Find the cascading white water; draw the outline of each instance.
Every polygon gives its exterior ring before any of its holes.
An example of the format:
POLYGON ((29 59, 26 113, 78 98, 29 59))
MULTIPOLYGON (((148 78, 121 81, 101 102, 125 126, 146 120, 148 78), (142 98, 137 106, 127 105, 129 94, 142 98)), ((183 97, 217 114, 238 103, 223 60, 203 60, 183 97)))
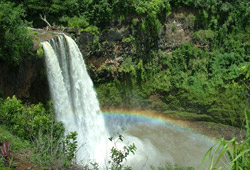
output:
POLYGON ((96 162, 103 164, 107 157, 107 143, 108 135, 96 95, 92 81, 87 72, 85 64, 82 55, 75 42, 69 37, 63 34, 56 37, 48 42, 41 42, 44 50, 47 69, 47 75, 49 83, 50 91, 56 114, 57 121, 61 121, 65 124, 66 134, 72 131, 76 131, 78 134, 77 138, 79 149, 76 156, 77 158, 77 162, 84 165, 90 162, 96 162))
POLYGON ((176 163, 191 166, 198 168, 203 155, 212 144, 206 144, 206 140, 197 138, 194 134, 180 131, 162 124, 157 125, 151 122, 132 121, 132 125, 124 118, 125 123, 115 119, 106 119, 107 126, 109 131, 105 128, 105 122, 100 109, 96 94, 93 88, 93 84, 87 72, 85 64, 79 49, 74 41, 66 35, 62 34, 47 42, 42 43, 45 55, 47 69, 47 73, 51 95, 56 113, 57 121, 63 121, 67 133, 74 131, 78 132, 77 140, 80 147, 77 153, 77 163, 81 165, 86 165, 92 162, 97 162, 101 169, 106 169, 108 157, 113 143, 108 141, 109 133, 113 135, 117 133, 122 133, 126 140, 115 144, 121 151, 124 145, 129 145, 132 140, 137 148, 136 155, 129 155, 127 161, 124 165, 132 166, 133 170, 151 170, 151 165, 158 166, 164 166, 166 162, 176 163), (124 128, 128 130, 123 131, 119 130, 124 128))

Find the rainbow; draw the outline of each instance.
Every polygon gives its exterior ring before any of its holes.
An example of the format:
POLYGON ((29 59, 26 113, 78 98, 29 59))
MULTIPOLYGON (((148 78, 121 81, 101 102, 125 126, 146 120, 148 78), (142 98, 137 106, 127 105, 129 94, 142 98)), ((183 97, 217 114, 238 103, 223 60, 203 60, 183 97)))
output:
POLYGON ((206 134, 203 134, 191 128, 190 123, 191 125, 191 122, 170 117, 165 114, 153 111, 147 110, 140 110, 136 109, 130 110, 126 109, 108 108, 102 108, 104 116, 111 116, 128 117, 132 117, 135 119, 140 121, 141 122, 150 121, 157 124, 164 124, 171 128, 182 131, 187 131, 198 136, 205 138, 210 141, 214 143, 217 139, 211 136, 207 136, 206 134))

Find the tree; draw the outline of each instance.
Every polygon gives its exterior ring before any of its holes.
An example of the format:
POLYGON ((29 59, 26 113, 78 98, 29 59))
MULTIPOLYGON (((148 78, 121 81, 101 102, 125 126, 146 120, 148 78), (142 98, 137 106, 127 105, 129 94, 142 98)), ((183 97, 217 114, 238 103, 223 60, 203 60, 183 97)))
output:
POLYGON ((0 45, 0 61, 4 62, 8 64, 13 64, 15 65, 19 63, 22 58, 26 56, 27 57, 33 46, 32 39, 31 35, 29 35, 26 23, 21 19, 21 18, 25 16, 24 14, 24 10, 20 6, 14 7, 13 3, 5 2, 0 2, 0 40, 1 38, 0 45))

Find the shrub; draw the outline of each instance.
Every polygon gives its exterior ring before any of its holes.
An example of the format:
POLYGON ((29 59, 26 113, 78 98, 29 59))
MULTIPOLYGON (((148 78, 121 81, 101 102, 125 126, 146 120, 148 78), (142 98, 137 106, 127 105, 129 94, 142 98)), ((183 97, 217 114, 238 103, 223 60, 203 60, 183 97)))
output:
POLYGON ((78 133, 72 132, 64 137, 64 132, 65 132, 63 124, 55 121, 55 115, 51 103, 48 104, 47 108, 40 103, 35 105, 23 105, 21 101, 14 96, 11 98, 9 97, 0 104, 0 122, 8 129, 14 134, 21 138, 29 141, 33 144, 34 152, 32 159, 35 163, 42 167, 46 166, 57 167, 69 167, 71 164, 74 158, 77 146, 76 138, 78 133))
POLYGON ((123 137, 124 136, 120 135, 119 136, 115 141, 112 137, 108 139, 114 142, 114 145, 111 150, 111 157, 110 155, 111 160, 109 162, 110 165, 112 166, 107 169, 114 170, 131 170, 131 167, 127 166, 124 166, 123 164, 126 159, 130 153, 131 153, 135 154, 136 148, 136 146, 134 144, 126 146, 124 146, 122 150, 121 150, 116 147, 116 143, 119 141, 123 142, 123 137))

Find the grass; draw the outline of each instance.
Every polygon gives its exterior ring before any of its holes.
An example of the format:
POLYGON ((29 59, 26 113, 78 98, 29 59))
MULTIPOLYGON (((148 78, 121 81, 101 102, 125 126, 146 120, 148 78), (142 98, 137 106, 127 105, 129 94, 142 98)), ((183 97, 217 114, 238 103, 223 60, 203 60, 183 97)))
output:
POLYGON ((29 160, 30 154, 32 151, 31 145, 28 141, 24 140, 19 137, 13 135, 9 132, 5 126, 1 125, 0 128, 0 143, 1 145, 3 141, 10 142, 10 159, 6 162, 5 158, 4 157, 0 157, 0 169, 7 170, 15 169, 20 163, 20 161, 23 162, 27 161, 28 158, 29 160))
POLYGON ((2 143, 4 141, 10 141, 10 146, 12 151, 20 151, 28 149, 30 149, 31 145, 29 142, 18 137, 13 135, 8 131, 6 127, 1 125, 0 128, 0 143, 2 143))
POLYGON ((172 111, 165 111, 164 113, 169 116, 171 116, 171 117, 185 120, 196 121, 211 121, 212 119, 212 117, 206 114, 199 114, 188 112, 172 111))
POLYGON ((174 165, 170 163, 165 163, 167 164, 163 167, 159 167, 155 168, 154 166, 151 166, 151 170, 194 170, 194 168, 190 167, 181 167, 177 165, 174 165))
POLYGON ((250 112, 249 110, 245 110, 246 128, 246 138, 239 143, 237 142, 236 138, 234 138, 228 141, 222 139, 208 150, 204 157, 201 165, 200 170, 212 170, 222 168, 225 168, 229 170, 249 170, 250 164, 250 119, 249 121, 250 116, 250 112), (227 156, 229 159, 228 163, 223 166, 225 167, 221 167, 217 168, 218 164, 224 156, 227 156), (207 160, 209 161, 209 164, 206 168, 204 165, 207 160))

